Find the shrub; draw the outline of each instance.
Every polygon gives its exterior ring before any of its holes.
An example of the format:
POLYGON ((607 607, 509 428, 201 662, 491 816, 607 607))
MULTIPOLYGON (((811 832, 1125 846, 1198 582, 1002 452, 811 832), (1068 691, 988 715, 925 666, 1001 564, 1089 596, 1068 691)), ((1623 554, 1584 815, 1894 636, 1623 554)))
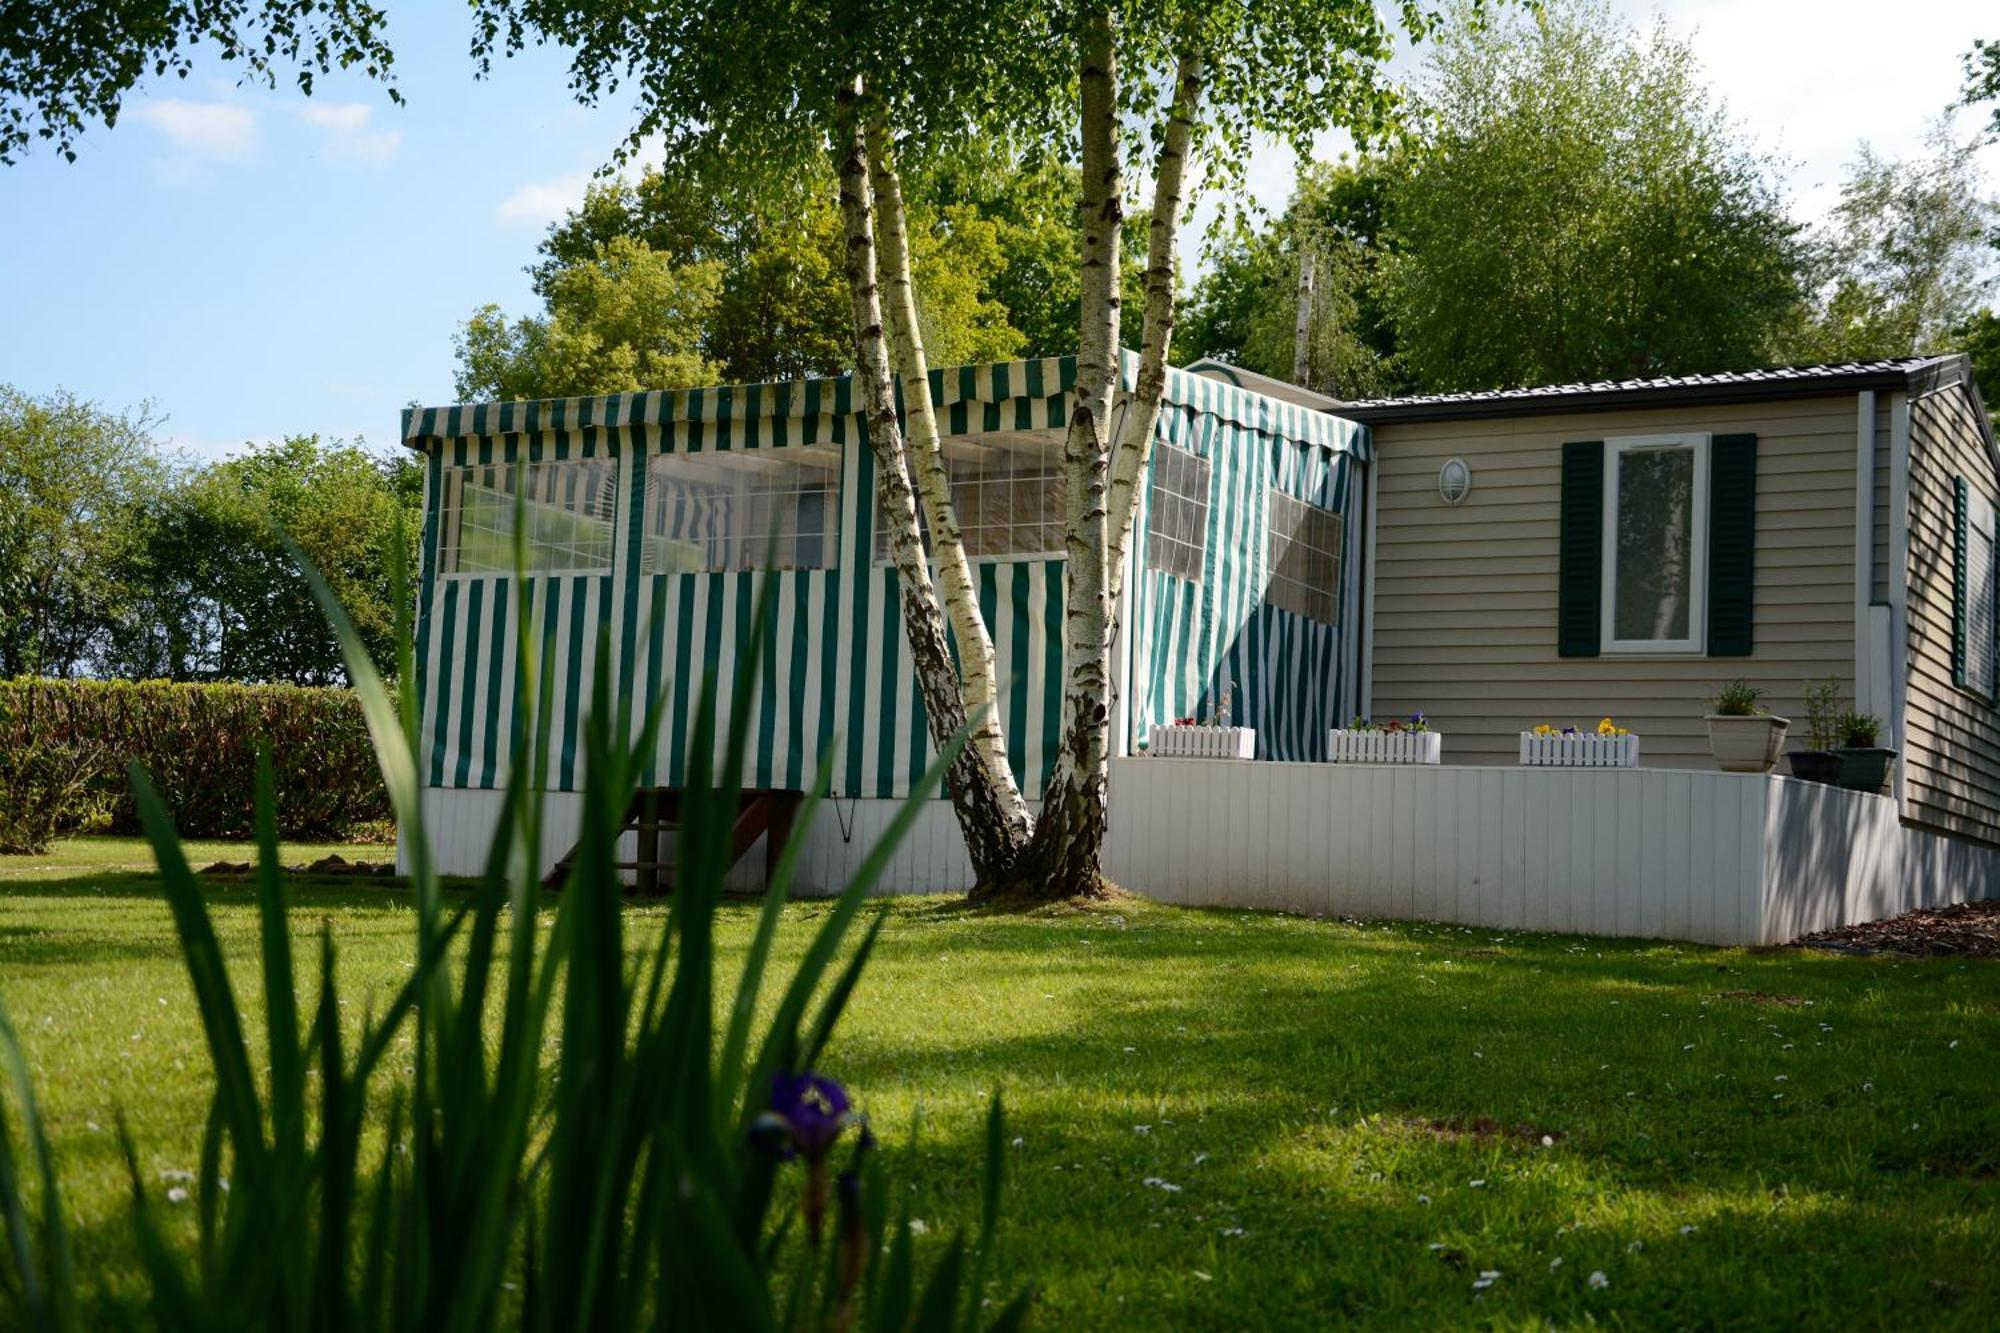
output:
POLYGON ((1803 687, 1809 747, 1814 751, 1829 751, 1840 743, 1842 714, 1839 705, 1839 685, 1836 678, 1830 676, 1818 683, 1806 682, 1803 687))
POLYGON ((358 701, 351 690, 289 686, 17 679, 0 683, 0 716, 18 717, 23 743, 71 757, 90 772, 82 808, 70 808, 58 820, 54 832, 78 832, 84 815, 102 815, 113 832, 138 833, 139 823, 124 771, 133 762, 146 769, 187 837, 230 838, 249 836, 253 826, 256 755, 261 746, 275 756, 275 814, 280 837, 307 839, 347 837, 363 824, 389 818, 389 804, 358 701))
POLYGON ((0 694, 0 854, 41 854, 60 833, 97 827, 105 821, 107 810, 100 782, 107 766, 101 745, 44 740, 37 735, 35 720, 23 701, 0 694))
MULTIPOLYGON (((949 744, 818 927, 789 977, 769 966, 781 910, 802 843, 786 847, 732 994, 715 995, 714 927, 739 795, 747 718, 736 717, 717 773, 712 672, 696 716, 673 909, 657 944, 628 955, 615 857, 618 821, 657 738, 657 706, 635 739, 626 703, 587 716, 584 815, 577 860, 549 924, 538 893, 542 794, 519 780, 508 789, 485 876, 464 901, 448 904, 428 855, 414 752, 415 698, 391 699, 346 620, 313 576, 338 630, 413 860, 414 960, 409 978, 351 1048, 344 1042, 335 941, 322 929, 315 987, 301 986, 291 951, 268 758, 256 769, 262 987, 236 987, 162 796, 135 765, 135 804, 156 853, 217 1078, 194 1187, 194 1261, 170 1243, 127 1138, 124 1142, 153 1321, 168 1328, 407 1329, 678 1329, 953 1330, 986 1322, 984 1270, 994 1239, 1005 1134, 997 1097, 988 1113, 978 1242, 955 1237, 920 1281, 906 1212, 892 1220, 882 1164, 844 1089, 822 1074, 834 1029, 870 955, 883 916, 876 914, 840 961, 873 884, 965 739, 949 744), (238 992, 263 995, 264 1050, 247 1042, 238 992), (363 1128, 387 1104, 379 1148, 363 1128), (758 1016, 767 979, 777 998, 758 1016)), ((76 1330, 81 1302, 56 1171, 19 1047, 0 1010, 0 1059, 28 1153, 16 1163, 0 1096, 0 1211, 30 1327, 76 1330)), ((748 698, 774 602, 768 582, 732 697, 748 698)), ((547 731, 515 746, 511 773, 541 772, 547 731)), ((991 1318, 994 1330, 1017 1329, 1028 1310, 1025 1290, 991 1318)), ((594 699, 609 700, 608 652, 599 652, 594 699)))
POLYGON ((1842 747, 1865 749, 1876 747, 1881 727, 1881 720, 1876 716, 1848 710, 1840 716, 1838 726, 1842 747))
POLYGON ((1739 678, 1721 687, 1711 702, 1712 711, 1718 716, 1754 716, 1764 711, 1759 704, 1765 691, 1739 678))

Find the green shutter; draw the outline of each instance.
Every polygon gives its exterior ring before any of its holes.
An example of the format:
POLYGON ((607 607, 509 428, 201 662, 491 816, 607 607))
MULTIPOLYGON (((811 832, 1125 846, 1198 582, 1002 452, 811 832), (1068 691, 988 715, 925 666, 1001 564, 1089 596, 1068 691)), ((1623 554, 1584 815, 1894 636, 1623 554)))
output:
POLYGON ((1716 435, 1711 445, 1707 589, 1707 652, 1712 657, 1750 656, 1753 649, 1753 608, 1757 437, 1753 434, 1716 435))
POLYGON ((1964 476, 1954 478, 1953 545, 1953 602, 1951 662, 1954 684, 1962 687, 1967 684, 1967 644, 1969 619, 1967 614, 1968 488, 1964 476))
POLYGON ((1558 652, 1563 657, 1594 657, 1600 654, 1601 630, 1604 446, 1602 441, 1568 442, 1563 447, 1559 566, 1558 652))

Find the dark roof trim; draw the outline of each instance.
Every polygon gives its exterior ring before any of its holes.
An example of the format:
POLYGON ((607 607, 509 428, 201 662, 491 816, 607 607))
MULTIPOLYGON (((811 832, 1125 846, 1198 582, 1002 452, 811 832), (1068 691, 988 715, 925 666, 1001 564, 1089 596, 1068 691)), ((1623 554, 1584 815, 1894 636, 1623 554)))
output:
MULTIPOLYGON (((1343 403, 1331 409, 1340 416, 1369 425, 1500 418, 1662 406, 1693 406, 1826 396, 1870 389, 1905 389, 1920 397, 1920 379, 1941 376, 1940 388, 1953 381, 1950 365, 1964 362, 1962 355, 1681 378, 1625 381, 1343 403)), ((1976 395, 1967 372, 1961 372, 1968 388, 1976 395)))

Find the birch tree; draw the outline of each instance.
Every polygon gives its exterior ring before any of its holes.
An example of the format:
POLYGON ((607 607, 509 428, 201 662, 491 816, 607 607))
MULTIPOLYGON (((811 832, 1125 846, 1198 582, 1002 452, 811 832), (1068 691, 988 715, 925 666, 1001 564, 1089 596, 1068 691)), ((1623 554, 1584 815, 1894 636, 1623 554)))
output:
MULTIPOLYGON (((1239 185, 1258 135, 1309 151, 1316 133, 1341 125, 1365 135, 1382 127, 1395 101, 1379 70, 1391 47, 1387 21, 1368 0, 1145 0, 1141 3, 914 5, 903 0, 860 6, 577 4, 538 0, 479 0, 479 58, 549 39, 573 51, 572 88, 587 103, 632 86, 637 108, 631 141, 663 144, 667 161, 727 158, 746 189, 836 165, 855 344, 856 386, 880 480, 879 510, 900 579, 903 623, 935 741, 971 721, 972 741, 947 779, 980 888, 1045 899, 1101 891, 1117 614, 1139 495, 1164 397, 1177 294, 1181 221, 1192 181, 1239 185), (921 333, 901 178, 906 159, 941 154, 978 136, 1034 147, 1079 163, 1077 360, 1063 455, 1065 584, 1061 744, 1034 818, 1007 762, 992 647, 954 511, 921 333), (1121 400, 1121 239, 1128 200, 1123 139, 1144 125, 1152 150, 1142 343, 1130 393, 1121 400), (931 539, 927 561, 918 514, 931 539)), ((1421 35, 1435 17, 1410 0, 1397 7, 1410 34, 1421 35)))

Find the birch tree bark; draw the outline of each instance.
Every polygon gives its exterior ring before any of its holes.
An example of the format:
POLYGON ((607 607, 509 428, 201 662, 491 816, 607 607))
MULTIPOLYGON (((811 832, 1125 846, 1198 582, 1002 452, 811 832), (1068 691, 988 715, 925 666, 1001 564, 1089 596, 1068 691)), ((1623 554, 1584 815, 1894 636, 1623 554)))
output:
POLYGON ((1111 464, 1108 507, 1107 598, 1113 634, 1117 632, 1119 605, 1135 521, 1139 489, 1150 463, 1166 385, 1167 357, 1177 316, 1176 282, 1179 229, 1185 194, 1185 174, 1195 120, 1204 90, 1205 70, 1201 57, 1185 50, 1177 60, 1173 100, 1155 168, 1155 184, 1149 230, 1143 341, 1138 370, 1111 464))
MULTIPOLYGON (((856 344, 855 382, 877 468, 879 507, 899 577, 903 621, 933 743, 940 748, 965 725, 967 712, 921 541, 902 428, 898 420, 881 305, 875 238, 876 219, 859 80, 842 87, 836 106, 839 190, 846 245, 846 266, 856 344)), ((946 786, 962 830, 977 883, 985 886, 1012 876, 1021 833, 979 756, 967 745, 946 774, 946 786)))
POLYGON ((1044 795, 1020 891, 1040 899, 1091 896, 1102 893, 1101 853, 1106 823, 1109 724, 1111 696, 1106 517, 1110 416, 1118 365, 1120 248, 1123 213, 1113 20, 1106 5, 1090 4, 1081 15, 1081 300, 1077 371, 1064 454, 1065 506, 1064 699, 1060 746, 1044 795))
POLYGON ((867 121, 867 143, 888 326, 888 343, 896 377, 903 389, 903 426, 905 450, 930 532, 931 546, 946 611, 956 640, 964 710, 974 723, 968 745, 978 755, 1003 815, 1010 847, 1016 852, 1026 844, 1032 825, 1008 758, 1000 717, 994 646, 982 614, 963 542, 931 393, 928 362, 918 317, 901 183, 886 118, 878 109, 867 121))

